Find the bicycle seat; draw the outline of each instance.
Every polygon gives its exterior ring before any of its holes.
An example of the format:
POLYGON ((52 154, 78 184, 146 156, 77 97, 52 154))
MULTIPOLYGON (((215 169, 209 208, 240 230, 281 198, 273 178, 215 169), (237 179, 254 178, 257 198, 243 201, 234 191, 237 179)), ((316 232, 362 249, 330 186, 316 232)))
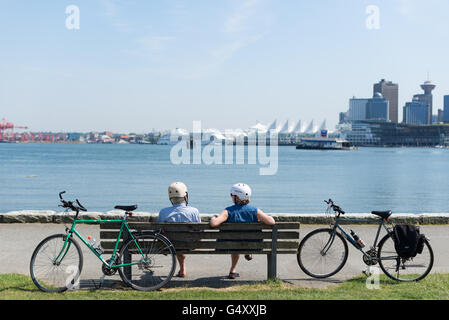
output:
POLYGON ((372 211, 371 213, 380 217, 384 219, 388 219, 391 216, 392 212, 393 211, 389 210, 387 211, 372 211))
POLYGON ((113 208, 117 209, 127 211, 127 212, 136 210, 138 206, 136 205, 126 206, 118 205, 117 205, 113 208))

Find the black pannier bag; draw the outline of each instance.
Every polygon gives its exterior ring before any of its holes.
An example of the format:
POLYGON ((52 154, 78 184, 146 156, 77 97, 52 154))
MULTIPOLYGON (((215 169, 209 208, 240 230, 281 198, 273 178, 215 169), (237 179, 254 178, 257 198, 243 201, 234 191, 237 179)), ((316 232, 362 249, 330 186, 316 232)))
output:
POLYGON ((423 252, 424 246, 425 238, 424 234, 420 234, 420 235, 417 245, 417 251, 416 249, 417 254, 421 254, 423 252))
POLYGON ((420 232, 419 227, 411 225, 395 225, 392 236, 395 245, 395 249, 398 255, 402 258, 410 258, 414 257, 418 254, 422 253, 424 247, 424 243, 425 237, 420 232))

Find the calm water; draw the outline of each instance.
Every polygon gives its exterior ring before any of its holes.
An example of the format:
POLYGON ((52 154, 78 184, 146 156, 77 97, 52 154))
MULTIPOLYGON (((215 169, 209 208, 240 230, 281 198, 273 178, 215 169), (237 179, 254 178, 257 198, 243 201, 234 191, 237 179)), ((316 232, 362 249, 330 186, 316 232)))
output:
POLYGON ((348 212, 360 213, 375 210, 390 209, 397 213, 448 212, 449 178, 449 150, 424 148, 364 148, 354 151, 319 151, 297 150, 293 147, 279 147, 279 162, 277 174, 272 176, 259 176, 259 165, 173 165, 170 160, 171 146, 143 145, 0 144, 0 212, 29 209, 50 210, 59 211, 58 191, 67 190, 66 199, 78 198, 89 211, 109 211, 117 204, 139 204, 139 211, 156 212, 169 204, 167 197, 167 186, 174 181, 184 181, 189 187, 190 203, 202 212, 215 213, 230 204, 229 190, 232 184, 238 182, 248 183, 253 188, 253 204, 270 213, 311 213, 322 212, 325 208, 323 200, 331 198, 348 212))

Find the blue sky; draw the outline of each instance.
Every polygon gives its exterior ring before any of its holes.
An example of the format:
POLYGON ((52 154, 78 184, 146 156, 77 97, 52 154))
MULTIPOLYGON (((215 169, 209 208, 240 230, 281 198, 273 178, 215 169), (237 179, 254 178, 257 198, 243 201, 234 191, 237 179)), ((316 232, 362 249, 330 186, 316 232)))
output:
POLYGON ((273 120, 327 121, 329 128, 338 122, 338 112, 347 110, 349 97, 371 97, 373 84, 383 78, 399 83, 400 120, 403 105, 422 90, 418 86, 427 79, 427 72, 438 87, 434 90, 434 112, 443 106, 443 96, 449 93, 449 42, 447 37, 449 28, 449 2, 445 0, 369 0, 324 0, 320 1, 268 0, 222 0, 158 1, 121 0, 47 1, 1 0, 0 8, 0 118, 5 117, 19 125, 27 125, 32 130, 73 131, 108 130, 119 132, 147 132, 153 129, 192 128, 192 121, 201 119, 203 127, 226 128, 247 128, 258 120, 267 124, 273 120), (77 5, 80 11, 80 30, 66 29, 67 5, 77 5), (380 28, 373 30, 366 27, 368 5, 379 7, 380 28))

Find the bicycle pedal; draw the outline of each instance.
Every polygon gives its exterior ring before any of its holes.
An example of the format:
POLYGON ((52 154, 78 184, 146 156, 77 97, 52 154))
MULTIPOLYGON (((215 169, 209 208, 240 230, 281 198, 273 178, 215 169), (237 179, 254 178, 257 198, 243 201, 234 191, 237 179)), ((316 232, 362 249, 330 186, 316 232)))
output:
POLYGON ((365 276, 369 277, 373 274, 367 270, 363 270, 362 273, 366 275, 365 276))

